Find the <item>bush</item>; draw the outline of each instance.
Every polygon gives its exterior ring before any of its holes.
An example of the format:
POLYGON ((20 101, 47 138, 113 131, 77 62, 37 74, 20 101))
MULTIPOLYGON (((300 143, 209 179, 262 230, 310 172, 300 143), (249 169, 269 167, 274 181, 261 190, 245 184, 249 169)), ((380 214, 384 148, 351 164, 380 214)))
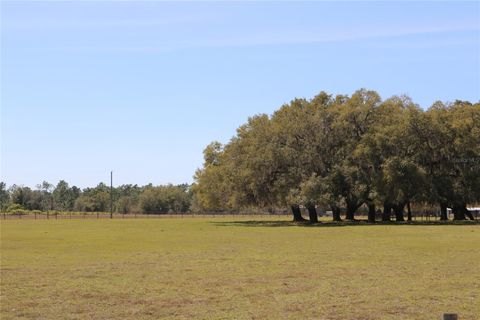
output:
POLYGON ((19 204, 12 204, 8 206, 7 211, 8 213, 17 214, 24 214, 24 210, 25 211, 23 206, 19 204))

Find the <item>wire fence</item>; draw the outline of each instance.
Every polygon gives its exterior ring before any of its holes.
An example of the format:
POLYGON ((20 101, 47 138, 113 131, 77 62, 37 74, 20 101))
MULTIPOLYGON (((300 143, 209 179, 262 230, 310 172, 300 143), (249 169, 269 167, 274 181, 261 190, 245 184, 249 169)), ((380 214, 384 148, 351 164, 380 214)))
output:
MULTIPOLYGON (((194 213, 114 213, 112 214, 104 212, 43 212, 39 213, 0 213, 1 220, 19 220, 23 219, 44 220, 87 219, 151 219, 174 218, 230 218, 237 219, 241 218, 285 220, 292 220, 292 216, 289 212, 273 213, 255 213, 247 212, 243 213, 235 212, 216 212, 194 213)), ((440 221, 440 215, 435 212, 412 212, 412 221, 440 221)), ((332 219, 331 215, 323 214, 319 214, 320 221, 328 221, 332 219)), ((355 220, 367 220, 366 214, 355 214, 355 220)), ((475 220, 480 221, 480 211, 473 211, 472 213, 475 220)), ((381 216, 377 215, 376 220, 381 222, 381 216)), ((395 221, 395 216, 391 215, 391 221, 395 221)), ((308 214, 303 213, 303 216, 308 219, 308 214)), ((453 215, 449 214, 449 220, 453 219, 453 215)))
POLYGON ((284 220, 292 218, 290 214, 245 213, 229 213, 225 212, 205 213, 128 213, 124 214, 120 213, 113 213, 112 215, 109 213, 93 213, 64 212, 60 213, 24 213, 20 214, 14 213, 0 213, 0 217, 4 220, 21 219, 47 220, 84 219, 149 219, 176 218, 238 218, 242 217, 261 218, 276 218, 284 220))

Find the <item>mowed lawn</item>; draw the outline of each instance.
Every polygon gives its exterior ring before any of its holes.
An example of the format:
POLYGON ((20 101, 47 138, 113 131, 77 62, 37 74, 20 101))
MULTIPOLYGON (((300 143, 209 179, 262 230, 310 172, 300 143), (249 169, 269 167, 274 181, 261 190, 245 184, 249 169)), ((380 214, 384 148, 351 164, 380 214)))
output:
POLYGON ((13 220, 1 221, 1 319, 321 319, 439 319, 443 312, 457 312, 460 319, 480 319, 480 225, 443 225, 421 226, 393 225, 318 227, 308 227, 276 222, 243 222, 237 218, 167 218, 161 219, 87 220, 13 220))

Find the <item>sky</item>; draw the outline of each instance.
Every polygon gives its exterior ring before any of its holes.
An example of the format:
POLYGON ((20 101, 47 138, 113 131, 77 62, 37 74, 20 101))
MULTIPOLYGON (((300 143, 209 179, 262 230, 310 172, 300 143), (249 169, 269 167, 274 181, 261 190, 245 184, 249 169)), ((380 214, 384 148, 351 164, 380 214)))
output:
POLYGON ((109 183, 110 171, 114 171, 114 184, 140 184, 192 183, 195 170, 202 165, 204 147, 215 139, 225 144, 251 115, 269 113, 295 98, 311 98, 321 91, 337 94, 351 94, 359 88, 374 89, 384 98, 405 93, 426 110, 435 100, 452 101, 459 99, 477 102, 480 98, 480 2, 142 2, 80 2, 17 2, 2 1, 0 5, 1 22, 0 89, 0 181, 33 187, 44 180, 55 184, 61 179, 80 187, 94 186, 101 182, 109 183))

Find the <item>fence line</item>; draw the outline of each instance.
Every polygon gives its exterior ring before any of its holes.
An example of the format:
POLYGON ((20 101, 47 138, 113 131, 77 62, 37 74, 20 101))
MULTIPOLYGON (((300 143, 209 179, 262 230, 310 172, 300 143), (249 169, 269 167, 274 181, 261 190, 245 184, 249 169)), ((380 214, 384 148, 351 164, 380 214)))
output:
MULTIPOLYGON (((114 219, 148 219, 171 218, 239 218, 243 217, 260 218, 274 218, 290 220, 292 216, 290 213, 249 213, 213 212, 205 213, 127 213, 129 214, 116 213, 112 214, 114 219)), ((72 219, 110 219, 110 213, 102 213, 96 212, 84 213, 74 212, 52 213, 47 212, 45 213, 30 213, 24 214, 0 213, 2 220, 23 219, 45 220, 72 219)), ((441 217, 437 214, 426 212, 412 212, 412 221, 439 221, 441 217)), ((355 214, 357 220, 367 220, 367 216, 363 214, 355 214)), ((325 215, 318 215, 322 220, 331 219, 331 216, 325 215)), ((480 217, 479 211, 473 213, 474 218, 478 221, 480 217)), ((395 221, 395 216, 392 214, 392 221, 395 221)), ((376 221, 381 222, 378 216, 376 221)), ((448 217, 451 221, 452 216, 448 217)))
MULTIPOLYGON (((291 214, 271 214, 249 213, 198 213, 194 214, 190 213, 171 213, 163 214, 133 213, 126 214, 114 213, 113 215, 113 219, 150 219, 173 218, 212 218, 257 217, 261 218, 274 217, 282 218, 283 219, 290 218, 291 214)), ((2 220, 21 219, 46 220, 85 219, 110 219, 110 213, 86 213, 82 214, 76 213, 49 213, 35 214, 31 213, 25 214, 0 213, 1 218, 2 220)))

